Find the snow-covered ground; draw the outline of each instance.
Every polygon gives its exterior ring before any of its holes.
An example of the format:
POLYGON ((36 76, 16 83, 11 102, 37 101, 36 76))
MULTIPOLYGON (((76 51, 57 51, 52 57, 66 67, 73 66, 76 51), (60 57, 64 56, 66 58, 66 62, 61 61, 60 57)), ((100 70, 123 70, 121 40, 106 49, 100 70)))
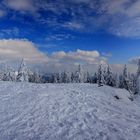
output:
POLYGON ((130 94, 125 90, 112 88, 107 86, 99 87, 97 85, 89 84, 37 84, 4 82, 0 82, 0 140, 140 140, 140 103, 138 99, 133 101, 129 101, 130 94), (120 99, 118 100, 113 96, 117 95, 120 99))

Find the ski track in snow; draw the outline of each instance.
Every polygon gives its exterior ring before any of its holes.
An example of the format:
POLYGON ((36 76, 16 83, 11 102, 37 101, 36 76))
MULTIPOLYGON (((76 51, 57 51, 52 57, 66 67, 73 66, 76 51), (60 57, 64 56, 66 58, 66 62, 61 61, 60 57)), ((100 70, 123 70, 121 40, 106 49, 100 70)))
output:
POLYGON ((105 86, 101 87, 91 84, 42 84, 20 83, 0 82, 0 140, 140 140, 140 101, 139 99, 131 101, 127 98, 131 95, 125 90, 121 89, 117 89, 105 86), (119 96, 122 99, 118 100, 114 98, 115 95, 119 96))

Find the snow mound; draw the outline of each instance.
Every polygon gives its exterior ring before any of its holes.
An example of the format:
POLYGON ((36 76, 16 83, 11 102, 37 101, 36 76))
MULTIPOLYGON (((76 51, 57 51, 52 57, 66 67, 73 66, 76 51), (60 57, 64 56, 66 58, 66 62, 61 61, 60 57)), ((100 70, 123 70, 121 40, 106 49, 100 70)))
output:
POLYGON ((140 136, 140 105, 137 100, 131 101, 130 98, 130 94, 125 90, 112 88, 107 86, 99 87, 97 85, 89 84, 37 84, 4 82, 0 82, 0 140, 139 140, 140 136), (119 99, 115 98, 116 95, 119 99))

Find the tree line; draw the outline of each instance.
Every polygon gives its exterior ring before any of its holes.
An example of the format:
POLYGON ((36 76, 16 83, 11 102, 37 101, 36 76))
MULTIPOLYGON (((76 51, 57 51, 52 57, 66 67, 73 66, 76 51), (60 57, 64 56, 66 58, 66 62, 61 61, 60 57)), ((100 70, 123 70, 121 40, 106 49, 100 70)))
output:
POLYGON ((47 74, 42 74, 37 71, 33 72, 30 70, 28 68, 24 60, 22 60, 22 61, 18 70, 19 71, 16 71, 10 68, 6 68, 3 72, 0 73, 0 80, 3 81, 9 81, 24 82, 43 83, 89 83, 98 84, 99 87, 105 85, 111 86, 112 87, 123 88, 129 91, 130 93, 135 94, 139 93, 140 89, 140 59, 138 63, 138 68, 137 73, 129 73, 126 64, 124 67, 121 74, 113 73, 111 66, 107 65, 109 66, 104 67, 101 65, 99 65, 97 72, 93 73, 95 74, 91 74, 88 72, 84 72, 82 69, 81 65, 80 64, 75 72, 65 72, 67 71, 62 72, 47 74))

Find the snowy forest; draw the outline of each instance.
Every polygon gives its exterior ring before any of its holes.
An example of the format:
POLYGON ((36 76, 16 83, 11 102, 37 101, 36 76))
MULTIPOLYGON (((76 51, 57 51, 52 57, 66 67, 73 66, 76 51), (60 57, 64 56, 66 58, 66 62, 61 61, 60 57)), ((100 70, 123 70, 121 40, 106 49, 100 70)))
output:
POLYGON ((88 73, 90 72, 84 72, 81 65, 78 65, 77 70, 74 72, 65 72, 67 71, 56 73, 51 73, 42 74, 37 71, 34 72, 30 70, 29 69, 26 64, 26 62, 22 59, 19 69, 17 71, 12 69, 12 68, 7 67, 6 69, 0 72, 0 80, 3 81, 8 81, 23 82, 42 83, 89 83, 98 84, 99 87, 105 85, 107 85, 113 87, 120 88, 128 90, 131 94, 135 94, 139 93, 139 84, 140 78, 139 80, 140 72, 140 59, 138 62, 138 69, 136 74, 128 72, 127 65, 125 65, 123 69, 121 74, 114 73, 109 65, 105 67, 101 65, 98 66, 98 71, 93 74, 88 73))

